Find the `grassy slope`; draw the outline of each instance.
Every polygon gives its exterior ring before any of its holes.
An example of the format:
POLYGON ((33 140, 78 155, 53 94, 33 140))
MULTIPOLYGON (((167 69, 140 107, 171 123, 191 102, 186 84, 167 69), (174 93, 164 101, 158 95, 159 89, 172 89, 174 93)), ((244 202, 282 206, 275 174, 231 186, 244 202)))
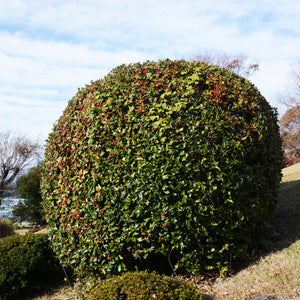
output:
POLYGON ((272 295, 276 296, 280 299, 300 299, 300 163, 284 169, 283 170, 283 177, 281 185, 277 210, 273 219, 274 232, 272 236, 268 237, 270 253, 263 257, 260 257, 258 261, 235 275, 224 280, 217 280, 214 284, 210 286, 210 295, 214 296, 214 299, 245 299, 261 295, 272 295))

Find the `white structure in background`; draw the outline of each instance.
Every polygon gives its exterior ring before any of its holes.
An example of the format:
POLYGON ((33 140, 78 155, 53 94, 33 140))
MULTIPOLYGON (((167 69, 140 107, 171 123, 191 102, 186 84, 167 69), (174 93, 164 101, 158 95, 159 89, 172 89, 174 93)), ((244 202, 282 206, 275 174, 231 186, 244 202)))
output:
POLYGON ((22 201, 24 201, 25 200, 20 198, 14 197, 7 197, 2 199, 2 204, 0 207, 0 218, 6 217, 10 218, 14 217, 12 212, 15 206, 21 202, 22 201))

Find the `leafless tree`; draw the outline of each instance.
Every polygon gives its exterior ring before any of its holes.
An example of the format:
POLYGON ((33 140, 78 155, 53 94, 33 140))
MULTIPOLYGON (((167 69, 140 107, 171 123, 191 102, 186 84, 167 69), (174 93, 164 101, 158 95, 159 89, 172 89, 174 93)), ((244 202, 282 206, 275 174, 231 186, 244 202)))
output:
POLYGON ((4 191, 20 172, 24 170, 27 166, 31 164, 40 156, 42 149, 39 143, 28 138, 20 134, 16 134, 10 131, 6 131, 8 132, 0 133, 0 206, 1 204, 4 191))
POLYGON ((288 89, 284 95, 279 96, 279 100, 283 105, 287 107, 286 111, 279 121, 280 125, 281 135, 285 157, 285 162, 287 166, 300 162, 300 60, 291 66, 290 77, 291 81, 288 89))
POLYGON ((282 142, 284 152, 285 156, 285 162, 287 166, 300 162, 300 105, 295 105, 288 109, 285 113, 280 120, 280 126, 282 142))
POLYGON ((287 89, 285 91, 278 95, 278 101, 282 104, 288 109, 298 105, 300 105, 300 59, 298 62, 291 65, 291 69, 289 73, 289 85, 287 89))
POLYGON ((295 99, 298 105, 300 104, 300 59, 297 64, 292 65, 291 70, 292 86, 291 91, 292 89, 293 96, 295 99))
POLYGON ((231 56, 224 53, 219 52, 215 51, 205 51, 203 55, 196 55, 195 59, 198 61, 202 61, 208 64, 215 65, 217 65, 221 67, 232 71, 242 76, 247 78, 254 74, 255 72, 259 70, 259 66, 257 63, 253 64, 247 64, 247 56, 241 54, 236 56, 231 56))

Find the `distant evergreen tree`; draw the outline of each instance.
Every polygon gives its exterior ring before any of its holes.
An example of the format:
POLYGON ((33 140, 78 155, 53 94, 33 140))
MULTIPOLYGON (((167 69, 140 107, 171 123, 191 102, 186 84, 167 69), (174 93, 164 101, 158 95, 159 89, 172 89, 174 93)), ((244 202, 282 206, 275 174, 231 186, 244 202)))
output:
POLYGON ((28 172, 17 179, 17 183, 18 193, 20 197, 25 199, 25 201, 18 204, 13 211, 14 216, 18 216, 23 221, 25 220, 33 223, 37 225, 42 225, 44 221, 43 220, 42 206, 41 203, 42 199, 40 191, 41 166, 42 165, 38 165, 28 170, 28 172))

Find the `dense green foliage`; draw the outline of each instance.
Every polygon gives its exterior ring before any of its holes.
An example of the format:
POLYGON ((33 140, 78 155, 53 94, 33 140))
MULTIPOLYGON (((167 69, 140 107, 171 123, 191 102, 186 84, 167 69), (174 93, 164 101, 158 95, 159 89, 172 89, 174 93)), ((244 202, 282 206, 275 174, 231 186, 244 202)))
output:
POLYGON ((20 176, 17 180, 17 187, 19 196, 25 199, 25 201, 20 203, 14 208, 13 215, 20 217, 21 221, 25 220, 33 223, 37 225, 42 225, 44 222, 42 210, 42 203, 41 205, 42 199, 40 190, 41 164, 31 168, 24 174, 20 176))
POLYGON ((42 180, 42 189, 45 211, 55 251, 63 261, 71 265, 79 272, 95 273, 121 272, 137 265, 145 267, 142 262, 153 261, 161 254, 173 269, 196 273, 205 268, 225 269, 230 259, 243 255, 260 228, 268 221, 276 204, 277 192, 281 177, 282 153, 276 113, 255 87, 247 80, 229 71, 197 62, 175 61, 164 61, 120 66, 110 72, 105 78, 92 83, 79 91, 70 102, 48 138, 42 180))
POLYGON ((54 284, 55 280, 63 278, 63 273, 50 247, 47 234, 33 234, 24 236, 16 235, 0 239, 0 299, 4 299, 12 297, 22 292, 32 290, 36 288, 39 288, 48 283, 54 284))
POLYGON ((14 229, 12 225, 9 221, 6 221, 0 220, 0 238, 3 238, 9 236, 14 235, 14 229))
POLYGON ((191 284, 154 273, 148 273, 146 270, 141 272, 128 272, 121 276, 117 276, 104 280, 93 289, 87 298, 88 299, 102 299, 113 300, 117 299, 138 300, 164 299, 169 300, 175 300, 179 299, 184 300, 197 299, 201 300, 202 296, 191 284))

